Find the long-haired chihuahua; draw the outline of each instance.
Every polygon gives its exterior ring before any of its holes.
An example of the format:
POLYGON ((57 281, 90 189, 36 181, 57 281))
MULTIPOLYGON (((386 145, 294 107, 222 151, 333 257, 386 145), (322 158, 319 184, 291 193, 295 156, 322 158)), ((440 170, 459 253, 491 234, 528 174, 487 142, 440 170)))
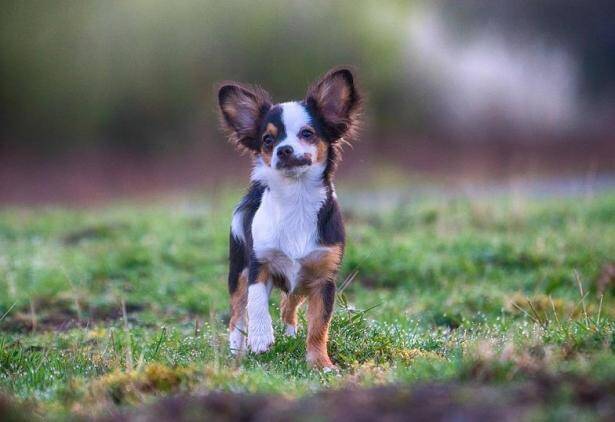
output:
POLYGON ((266 352, 275 340, 268 306, 270 293, 274 285, 282 290, 281 312, 286 335, 297 335, 297 308, 307 300, 307 361, 316 367, 333 368, 327 349, 328 333, 335 300, 335 283, 345 247, 345 232, 333 182, 333 176, 340 157, 341 144, 352 140, 357 130, 361 99, 352 70, 345 68, 334 68, 309 88, 304 100, 274 104, 266 91, 258 87, 232 82, 223 83, 217 92, 222 124, 230 139, 240 150, 249 151, 254 160, 250 188, 233 213, 230 238, 230 263, 228 283, 231 300, 231 309, 229 342, 232 353, 240 353, 248 349, 255 353, 266 352))

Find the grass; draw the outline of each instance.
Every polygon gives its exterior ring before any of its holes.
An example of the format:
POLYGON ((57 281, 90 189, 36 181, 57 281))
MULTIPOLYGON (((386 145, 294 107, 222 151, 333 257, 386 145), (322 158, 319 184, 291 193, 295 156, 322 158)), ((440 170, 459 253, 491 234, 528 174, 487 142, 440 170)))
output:
MULTIPOLYGON (((311 369, 304 362, 305 329, 296 339, 284 337, 279 323, 278 294, 274 293, 271 308, 276 324, 276 344, 266 355, 232 358, 226 344, 228 309, 226 283, 228 222, 236 194, 222 194, 202 201, 144 206, 124 205, 92 210, 42 209, 7 209, 0 212, 0 391, 36 415, 89 416, 148 403, 170 394, 218 391, 280 394, 287 398, 300 398, 320 390, 399 383, 417 386, 434 382, 507 386, 547 377, 557 385, 586 383, 615 394, 615 290, 612 269, 615 259, 615 194, 606 192, 591 198, 513 200, 506 196, 490 199, 426 198, 389 209, 347 212, 348 246, 340 281, 354 277, 338 298, 329 348, 331 356, 340 368, 340 373, 325 373, 311 369)), ((556 400, 532 411, 556 417, 571 411, 591 418, 604 416, 599 407, 582 407, 564 389, 556 400)))

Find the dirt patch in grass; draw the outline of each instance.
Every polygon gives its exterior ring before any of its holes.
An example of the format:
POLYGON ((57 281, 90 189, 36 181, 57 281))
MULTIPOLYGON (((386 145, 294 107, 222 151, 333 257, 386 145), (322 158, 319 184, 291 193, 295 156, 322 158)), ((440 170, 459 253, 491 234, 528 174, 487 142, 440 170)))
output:
POLYGON ((68 233, 61 238, 64 245, 75 245, 82 241, 87 240, 108 239, 120 232, 129 228, 129 226, 125 224, 115 223, 116 224, 96 225, 87 227, 68 233))
POLYGON ((546 377, 511 386, 491 386, 476 384, 440 383, 413 387, 401 386, 389 386, 366 389, 350 389, 322 392, 307 398, 295 400, 273 395, 256 395, 216 392, 196 396, 178 395, 135 410, 106 415, 101 421, 181 421, 205 420, 282 421, 294 420, 369 421, 377 419, 390 421, 413 420, 485 420, 512 421, 555 412, 559 406, 571 407, 605 420, 615 416, 615 384, 597 384, 587 380, 546 377))
POLYGON ((607 264, 603 265, 599 276, 596 281, 596 289, 599 294, 603 294, 611 292, 615 292, 615 261, 607 264))
MULTIPOLYGON (((9 332, 27 333, 35 331, 65 331, 75 328, 87 327, 100 322, 108 322, 122 318, 123 312, 120 304, 79 305, 74 301, 61 298, 42 298, 34 301, 28 306, 12 311, 4 320, 0 321, 0 329, 9 332)), ((126 310, 129 321, 133 320, 130 314, 144 310, 146 306, 135 303, 126 303, 126 310)))
POLYGON ((29 416, 30 412, 24 409, 19 408, 12 403, 7 397, 0 395, 0 421, 13 422, 18 422, 32 420, 29 416))

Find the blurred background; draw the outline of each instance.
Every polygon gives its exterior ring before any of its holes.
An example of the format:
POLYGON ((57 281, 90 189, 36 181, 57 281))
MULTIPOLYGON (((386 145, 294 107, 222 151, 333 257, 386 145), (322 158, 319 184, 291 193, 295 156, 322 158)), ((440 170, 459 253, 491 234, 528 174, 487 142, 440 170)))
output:
POLYGON ((399 185, 419 179, 444 181, 453 191, 462 183, 504 183, 520 179, 589 181, 601 185, 615 186, 615 5, 610 0, 428 1, 234 1, 192 0, 60 1, 48 2, 4 0, 0 17, 0 204, 97 203, 113 199, 182 191, 208 191, 244 182, 249 172, 248 158, 239 156, 218 132, 214 84, 228 78, 266 86, 276 101, 302 98, 308 83, 338 63, 355 65, 368 100, 361 141, 347 151, 337 179, 344 183, 365 183, 391 173, 399 185))

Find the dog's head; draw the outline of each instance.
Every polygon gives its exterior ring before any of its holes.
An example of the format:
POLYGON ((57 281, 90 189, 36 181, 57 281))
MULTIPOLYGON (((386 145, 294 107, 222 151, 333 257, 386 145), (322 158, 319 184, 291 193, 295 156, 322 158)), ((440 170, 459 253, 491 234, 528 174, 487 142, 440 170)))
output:
POLYGON ((273 104, 268 93, 260 88, 233 82, 225 83, 219 88, 218 97, 222 124, 227 131, 232 142, 242 149, 250 151, 261 159, 262 165, 266 166, 286 177, 299 177, 318 165, 328 173, 334 168, 338 156, 337 151, 341 141, 351 139, 357 129, 361 100, 352 71, 346 68, 337 68, 330 71, 308 89, 305 100, 273 104))

